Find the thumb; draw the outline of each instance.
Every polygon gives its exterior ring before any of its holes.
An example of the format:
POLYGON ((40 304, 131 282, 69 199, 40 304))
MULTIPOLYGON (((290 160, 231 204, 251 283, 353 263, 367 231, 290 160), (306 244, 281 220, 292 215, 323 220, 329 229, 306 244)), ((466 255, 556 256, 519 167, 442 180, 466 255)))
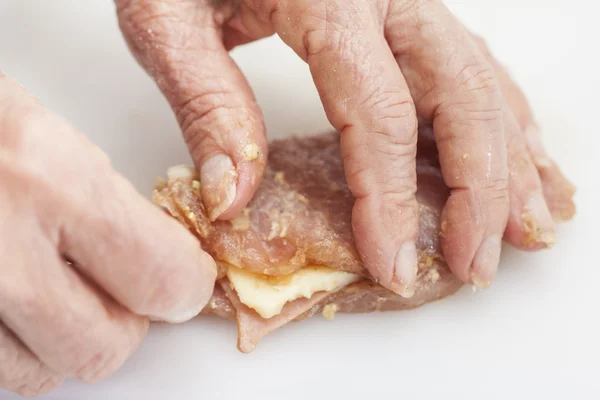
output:
POLYGON ((263 117, 248 83, 223 45, 210 3, 194 1, 182 2, 158 2, 146 0, 117 0, 117 12, 121 29, 130 48, 138 61, 154 79, 174 110, 192 157, 200 173, 202 197, 211 220, 233 218, 246 206, 260 183, 267 158, 267 147, 263 117))

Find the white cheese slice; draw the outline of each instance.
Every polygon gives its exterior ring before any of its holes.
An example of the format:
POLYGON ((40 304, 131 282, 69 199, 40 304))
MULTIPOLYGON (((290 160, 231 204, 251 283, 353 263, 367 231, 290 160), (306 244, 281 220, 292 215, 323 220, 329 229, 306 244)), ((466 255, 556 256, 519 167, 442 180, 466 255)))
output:
POLYGON ((235 267, 228 267, 227 277, 242 303, 253 309, 262 317, 266 319, 279 314, 286 303, 302 297, 309 298, 315 293, 321 291, 335 291, 360 279, 358 275, 321 266, 308 266, 286 276, 275 277, 252 273, 235 267))

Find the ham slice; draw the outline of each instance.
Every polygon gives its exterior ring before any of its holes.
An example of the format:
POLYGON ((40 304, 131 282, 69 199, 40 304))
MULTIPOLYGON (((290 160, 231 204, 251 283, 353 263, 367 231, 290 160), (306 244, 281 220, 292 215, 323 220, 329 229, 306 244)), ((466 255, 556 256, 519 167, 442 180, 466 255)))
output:
POLYGON ((269 333, 295 319, 315 307, 331 294, 327 292, 319 292, 314 294, 309 298, 301 298, 288 303, 283 308, 281 313, 268 319, 262 318, 253 310, 241 303, 235 292, 226 279, 218 282, 224 291, 226 295, 236 312, 236 319, 238 326, 238 349, 245 353, 252 352, 260 339, 269 333))
MULTIPOLYGON (((449 192, 442 179, 431 128, 422 124, 420 128, 419 146, 417 155, 418 201, 420 205, 420 230, 417 246, 419 254, 418 279, 414 296, 409 299, 402 298, 377 284, 367 272, 355 248, 351 228, 351 212, 354 199, 346 184, 339 146, 339 134, 333 133, 304 138, 291 138, 273 142, 270 147, 269 161, 263 181, 244 213, 233 221, 210 221, 202 202, 199 183, 193 170, 182 168, 169 171, 169 179, 156 187, 153 200, 197 236, 205 250, 215 258, 219 266, 219 279, 211 299, 204 312, 235 320, 238 326, 238 348, 243 352, 251 352, 262 337, 290 321, 306 319, 321 311, 328 318, 336 312, 362 313, 367 312, 409 309, 443 298, 456 292, 462 285, 449 271, 441 253, 439 240, 441 211, 449 192), (310 265, 320 265, 360 275, 364 278, 334 292, 316 292, 309 298, 301 298, 287 303, 279 315, 266 319, 242 303, 225 275, 228 265, 269 276, 287 275, 310 265)), ((557 207, 552 211, 566 218, 570 212, 569 203, 551 203, 557 207)))

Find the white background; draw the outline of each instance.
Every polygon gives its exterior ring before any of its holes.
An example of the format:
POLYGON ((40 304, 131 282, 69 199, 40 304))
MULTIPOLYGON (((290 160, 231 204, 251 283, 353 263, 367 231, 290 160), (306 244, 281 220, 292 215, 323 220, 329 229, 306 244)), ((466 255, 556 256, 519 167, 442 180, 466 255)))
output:
MULTIPOLYGON (((498 57, 508 64, 532 101, 550 152, 578 187, 576 220, 559 228, 559 242, 553 251, 527 255, 507 248, 497 282, 486 292, 472 293, 469 287, 450 299, 409 312, 347 316, 339 315, 333 323, 318 317, 301 324, 293 324, 265 338, 252 355, 239 354, 235 348, 236 334, 233 324, 211 318, 200 318, 182 326, 154 326, 140 351, 113 377, 95 387, 68 381, 47 399, 218 399, 227 398, 296 399, 380 396, 384 398, 543 399, 560 398, 597 399, 600 395, 598 283, 600 279, 597 236, 600 203, 598 110, 600 94, 599 23, 593 1, 472 1, 447 1, 465 23, 485 37, 498 57)), ((87 134, 112 157, 115 167, 148 196, 155 178, 170 165, 189 160, 172 114, 154 85, 135 64, 118 32, 111 1, 43 0, 0 0, 0 67, 87 134)), ((276 39, 269 39, 233 52, 249 79, 264 111, 270 136, 319 130, 328 126, 305 65, 276 39)), ((13 399, 12 395, 0 391, 0 399, 13 399)))

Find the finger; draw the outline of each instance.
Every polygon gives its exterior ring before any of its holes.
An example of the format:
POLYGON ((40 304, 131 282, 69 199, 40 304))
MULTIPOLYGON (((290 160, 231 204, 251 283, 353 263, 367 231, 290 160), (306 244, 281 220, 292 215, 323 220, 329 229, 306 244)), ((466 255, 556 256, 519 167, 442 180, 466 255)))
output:
POLYGON ((576 206, 573 200, 576 190, 575 186, 564 176, 555 162, 551 160, 551 163, 543 165, 538 163, 537 167, 543 187, 545 198, 553 218, 557 222, 565 222, 573 218, 576 212, 576 206))
POLYGON ((12 219, 8 222, 13 228, 16 240, 11 243, 13 248, 26 247, 31 252, 17 251, 3 254, 4 267, 3 278, 0 284, 0 316, 5 324, 42 362, 59 375, 94 382, 109 376, 140 346, 148 328, 148 320, 131 313, 97 290, 65 263, 58 255, 53 245, 43 235, 35 218, 12 219))
POLYGON ((273 35, 275 32, 273 25, 267 18, 259 18, 260 13, 257 13, 256 6, 262 2, 239 2, 238 7, 235 12, 223 27, 223 42, 227 50, 231 50, 236 46, 251 42, 263 38, 273 35))
MULTIPOLYGON (((267 148, 263 118, 250 87, 243 75, 227 52, 221 36, 221 28, 210 4, 204 1, 160 2, 145 0, 117 0, 117 8, 121 29, 131 49, 139 62, 155 80, 171 105, 179 122, 191 154, 200 172, 202 197, 212 220, 233 218, 245 207, 260 183, 267 156, 267 148)), ((221 20, 223 13, 227 14, 227 10, 220 9, 221 20)))
POLYGON ((516 119, 521 132, 523 132, 527 146, 541 179, 545 197, 553 218, 558 222, 569 220, 575 214, 575 206, 572 199, 575 192, 575 188, 562 173, 554 161, 549 157, 542 144, 541 137, 530 106, 525 95, 504 67, 492 55, 484 41, 476 35, 472 35, 480 50, 486 54, 498 77, 504 96, 509 107, 516 119))
POLYGON ((0 322, 0 387, 16 393, 22 396, 29 397, 37 396, 46 393, 59 386, 63 379, 47 367, 33 354, 0 322))
MULTIPOLYGON (((62 225, 62 240, 58 244, 62 252, 76 261, 80 270, 90 277, 119 302, 137 314, 144 315, 174 323, 187 321, 199 313, 210 298, 216 277, 216 265, 212 257, 203 251, 197 239, 175 221, 143 199, 128 182, 109 169, 99 169, 100 175, 94 183, 94 176, 87 176, 96 192, 93 208, 74 207, 73 213, 65 218, 62 225)), ((82 198, 85 203, 91 200, 82 198)))
POLYGON ((556 227, 545 200, 539 175, 528 151, 526 142, 511 111, 505 106, 504 115, 504 123, 508 153, 510 200, 510 212, 505 234, 505 239, 514 246, 522 249, 533 250, 550 247, 556 242, 556 227))
POLYGON ((199 243, 192 234, 145 199, 124 179, 111 168, 106 155, 57 116, 28 101, 23 101, 23 94, 9 81, 0 81, 0 93, 10 98, 10 111, 3 120, 3 148, 9 158, 3 169, 11 172, 14 183, 11 190, 5 178, 2 189, 14 194, 24 191, 21 196, 30 202, 22 205, 22 214, 27 215, 37 209, 46 234, 61 253, 76 261, 82 273, 89 277, 120 303, 136 313, 174 322, 181 322, 198 314, 210 297, 216 275, 216 265, 210 256, 201 250, 199 243))
POLYGON ((405 82, 384 39, 372 5, 361 1, 340 2, 324 1, 317 4, 307 1, 279 2, 279 8, 267 11, 278 33, 308 64, 330 122, 341 132, 341 148, 348 185, 356 199, 352 215, 353 231, 357 247, 367 268, 380 284, 406 297, 412 296, 416 279, 417 257, 415 244, 418 228, 418 207, 415 199, 416 183, 416 117, 413 104, 405 82))
POLYGON ((501 93, 492 68, 470 38, 468 34, 440 1, 423 2, 392 2, 386 24, 386 36, 410 88, 419 116, 433 121, 443 177, 451 192, 442 215, 442 247, 449 266, 461 280, 483 287, 489 286, 495 277, 501 249, 501 240, 508 217, 508 176, 501 93))

